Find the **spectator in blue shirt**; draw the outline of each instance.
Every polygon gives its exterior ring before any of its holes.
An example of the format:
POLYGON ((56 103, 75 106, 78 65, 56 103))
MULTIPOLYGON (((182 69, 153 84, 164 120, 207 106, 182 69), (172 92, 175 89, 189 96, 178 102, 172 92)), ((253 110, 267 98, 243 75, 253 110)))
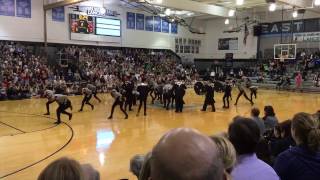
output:
POLYGON ((260 131, 258 126, 255 122, 248 118, 236 117, 233 122, 229 126, 228 132, 230 140, 234 146, 238 155, 236 164, 234 168, 231 173, 232 179, 235 180, 279 180, 279 178, 274 170, 269 165, 257 158, 256 153, 255 155, 255 150, 260 139, 260 131))

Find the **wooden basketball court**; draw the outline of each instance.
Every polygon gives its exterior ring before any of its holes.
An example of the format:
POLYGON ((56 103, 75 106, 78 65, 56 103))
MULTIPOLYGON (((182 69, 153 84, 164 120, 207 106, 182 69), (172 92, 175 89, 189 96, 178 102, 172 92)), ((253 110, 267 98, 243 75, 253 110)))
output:
MULTIPOLYGON (((49 118, 41 115, 45 112, 46 99, 33 99, 29 100, 0 102, 0 179, 17 179, 32 180, 36 179, 42 169, 52 161, 60 157, 67 156, 75 159, 83 163, 90 163, 99 171, 102 179, 114 180, 123 178, 136 179, 129 171, 129 160, 133 155, 148 152, 163 134, 171 128, 182 127, 193 127, 209 135, 226 130, 233 117, 238 115, 249 116, 251 107, 249 103, 241 98, 237 107, 232 106, 230 110, 222 109, 222 94, 215 94, 217 112, 201 112, 203 97, 195 95, 190 89, 185 99, 186 103, 185 111, 181 114, 176 114, 173 110, 169 111, 164 110, 160 105, 149 105, 148 116, 136 117, 136 111, 129 113, 129 119, 124 121, 124 115, 117 109, 113 120, 107 120, 113 101, 109 94, 100 94, 104 102, 99 104, 95 99, 90 100, 96 107, 93 112, 89 106, 81 113, 76 112, 80 107, 82 97, 71 97, 74 109, 73 121, 69 122, 66 116, 62 116, 64 123, 58 126, 54 125, 56 104, 50 106, 51 114, 49 118)), ((262 110, 265 105, 270 105, 274 106, 277 116, 282 121, 288 119, 296 113, 301 111, 313 113, 320 108, 320 96, 316 94, 306 94, 286 92, 279 92, 260 89, 255 106, 262 110)), ((235 100, 237 91, 234 91, 232 105, 235 100)))

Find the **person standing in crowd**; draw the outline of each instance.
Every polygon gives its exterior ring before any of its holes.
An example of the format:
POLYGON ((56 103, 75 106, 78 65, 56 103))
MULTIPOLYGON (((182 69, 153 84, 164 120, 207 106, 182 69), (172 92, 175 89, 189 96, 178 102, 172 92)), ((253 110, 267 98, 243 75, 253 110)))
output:
POLYGON ((236 99, 235 106, 237 106, 239 98, 243 95, 251 104, 252 105, 254 104, 252 100, 248 98, 247 93, 246 95, 245 89, 243 85, 239 80, 236 85, 237 85, 239 92, 239 93, 236 99))
POLYGON ((97 96, 97 87, 95 85, 91 84, 87 84, 87 88, 92 91, 92 93, 93 97, 99 101, 99 103, 101 103, 101 99, 97 96))
POLYGON ((72 106, 71 102, 68 98, 67 96, 63 95, 55 95, 55 101, 57 102, 58 106, 57 111, 56 109, 57 118, 57 122, 54 123, 56 124, 60 124, 61 122, 61 113, 64 114, 68 115, 69 116, 69 120, 73 119, 72 118, 72 113, 66 112, 65 110, 69 108, 72 110, 73 109, 72 106))
POLYGON ((274 130, 272 129, 278 124, 278 120, 274 111, 274 108, 271 106, 265 106, 264 108, 264 112, 265 116, 263 118, 266 130, 266 131, 270 130, 274 130))
POLYGON ((200 111, 206 111, 208 105, 211 105, 212 107, 212 112, 215 112, 216 111, 215 107, 214 92, 214 85, 211 81, 205 84, 205 90, 206 94, 205 95, 205 99, 202 110, 200 111))
POLYGON ((178 81, 174 86, 175 97, 175 101, 176 111, 174 112, 181 112, 183 111, 184 101, 183 99, 186 91, 186 87, 185 84, 180 81, 178 81))
POLYGON ((296 90, 299 90, 300 89, 302 85, 302 80, 303 82, 302 77, 302 76, 300 72, 299 71, 296 77, 295 76, 296 90))
POLYGON ((111 95, 115 100, 112 106, 111 113, 109 117, 108 118, 108 119, 112 119, 113 118, 113 114, 116 106, 119 106, 121 111, 125 114, 125 119, 128 119, 128 115, 124 109, 123 108, 123 104, 125 100, 124 99, 121 93, 120 94, 117 90, 113 89, 111 92, 111 95))
POLYGON ((320 136, 319 121, 313 118, 310 114, 304 113, 298 113, 293 117, 291 126, 291 130, 293 138, 297 145, 297 146, 288 149, 279 155, 274 165, 274 168, 282 180, 318 180, 320 176, 320 136))
POLYGON ((146 113, 147 109, 147 99, 149 92, 149 88, 147 83, 145 83, 145 79, 142 79, 142 82, 137 86, 137 90, 139 94, 139 106, 137 114, 138 117, 140 112, 140 111, 142 107, 143 104, 144 107, 144 116, 145 116, 148 114, 146 113))
POLYGON ((83 110, 83 108, 85 104, 90 105, 92 110, 94 110, 94 105, 91 104, 90 101, 92 97, 92 91, 88 88, 84 88, 83 87, 82 92, 84 95, 82 102, 81 107, 79 111, 80 112, 84 111, 83 110))
POLYGON ((55 101, 54 91, 50 90, 46 90, 44 93, 44 97, 48 99, 47 104, 46 102, 46 107, 47 113, 43 114, 46 115, 50 115, 50 110, 49 108, 50 104, 54 103, 55 101))
POLYGON ((251 118, 258 126, 260 130, 260 135, 262 136, 265 132, 265 125, 263 121, 259 116, 260 114, 260 110, 257 108, 252 108, 251 113, 251 118))
POLYGON ((223 105, 224 103, 223 108, 229 108, 229 98, 231 98, 232 94, 231 96, 232 89, 232 85, 231 81, 227 80, 226 81, 225 87, 224 90, 223 103, 223 105))
POLYGON ((261 160, 257 158, 255 151, 258 144, 260 140, 260 132, 259 128, 255 122, 250 119, 242 117, 236 117, 233 121, 229 126, 228 130, 229 138, 231 142, 234 146, 236 150, 237 154, 237 162, 232 171, 231 174, 233 180, 253 180, 257 179, 262 180, 279 180, 279 178, 274 170, 267 164, 261 160))

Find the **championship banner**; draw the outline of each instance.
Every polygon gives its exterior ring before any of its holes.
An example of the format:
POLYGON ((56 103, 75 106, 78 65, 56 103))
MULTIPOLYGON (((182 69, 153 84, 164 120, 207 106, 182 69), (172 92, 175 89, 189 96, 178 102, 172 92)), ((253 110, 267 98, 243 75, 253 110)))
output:
POLYGON ((169 23, 166 19, 162 19, 162 32, 167 33, 169 33, 169 23))
POLYGON ((16 16, 18 17, 31 18, 31 0, 16 0, 16 16))
POLYGON ((0 0, 0 15, 5 16, 15 16, 15 0, 0 0))
POLYGON ((60 22, 64 22, 65 20, 65 11, 64 7, 56 7, 58 8, 53 8, 52 11, 52 20, 55 21, 60 22))
POLYGON ((139 30, 144 30, 145 25, 144 22, 145 17, 144 14, 138 14, 137 12, 136 17, 136 29, 139 30))
POLYGON ((176 23, 171 23, 171 33, 174 34, 178 34, 178 24, 176 23))
POLYGON ((136 14, 131 12, 127 12, 127 29, 135 29, 135 23, 136 15, 135 17, 136 14))
POLYGON ((145 30, 148 31, 153 31, 154 27, 154 22, 153 24, 154 19, 153 21, 153 16, 146 16, 145 30))
POLYGON ((161 32, 161 17, 159 16, 154 16, 154 32, 161 32))

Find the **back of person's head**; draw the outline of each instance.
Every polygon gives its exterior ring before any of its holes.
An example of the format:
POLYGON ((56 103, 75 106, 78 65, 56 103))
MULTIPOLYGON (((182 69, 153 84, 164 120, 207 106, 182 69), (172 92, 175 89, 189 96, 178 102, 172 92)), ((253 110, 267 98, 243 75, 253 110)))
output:
POLYGON ((252 108, 251 113, 252 116, 255 117, 259 117, 260 113, 260 110, 257 108, 252 108))
POLYGON ((145 155, 144 161, 141 169, 140 172, 138 179, 139 180, 149 180, 149 179, 151 176, 151 157, 152 159, 151 153, 149 153, 145 155))
POLYGON ((216 144, 208 137, 193 129, 185 128, 180 128, 178 129, 173 129, 164 135, 153 149, 151 161, 151 176, 152 180, 222 180, 224 177, 224 170, 222 158, 216 144))
POLYGON ((287 120, 283 122, 282 122, 277 125, 279 127, 280 133, 280 134, 282 138, 291 137, 291 120, 287 120))
POLYGON ((234 146, 238 155, 254 153, 257 145, 259 143, 260 137, 260 131, 258 126, 255 122, 248 118, 240 117, 235 117, 233 121, 229 126, 228 130, 229 138, 231 142, 234 146))
POLYGON ((145 155, 135 155, 130 161, 130 170, 135 176, 139 177, 141 169, 142 169, 142 166, 145 160, 145 155))
POLYGON ((310 114, 304 113, 298 113, 293 117, 292 122, 292 134, 294 139, 298 145, 304 145, 308 147, 310 151, 316 152, 320 151, 320 136, 319 121, 313 118, 310 114))
POLYGON ((222 157, 225 170, 230 173, 236 161, 236 152, 234 147, 230 141, 225 137, 222 135, 213 135, 215 136, 210 136, 210 137, 216 144, 220 152, 220 156, 222 157))
POLYGON ((83 172, 81 167, 79 163, 76 161, 65 157, 57 160, 56 160, 48 165, 40 174, 38 178, 38 180, 83 180, 84 178, 83 172))
POLYGON ((265 116, 275 116, 275 114, 274 110, 272 106, 265 106, 264 108, 265 116))

